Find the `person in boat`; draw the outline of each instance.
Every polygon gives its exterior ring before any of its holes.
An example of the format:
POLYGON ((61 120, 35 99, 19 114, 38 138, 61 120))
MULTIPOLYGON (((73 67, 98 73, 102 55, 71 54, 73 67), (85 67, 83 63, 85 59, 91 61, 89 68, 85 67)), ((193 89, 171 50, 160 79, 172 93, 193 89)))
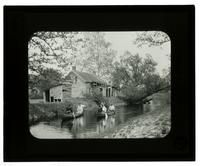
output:
POLYGON ((72 104, 70 104, 66 109, 65 113, 68 114, 72 114, 75 118, 75 113, 74 113, 72 104))
POLYGON ((84 105, 80 103, 79 103, 77 107, 77 109, 76 113, 80 114, 83 113, 85 106, 86 105, 84 105))
POLYGON ((98 105, 99 109, 98 107, 98 112, 101 113, 102 112, 102 108, 103 104, 102 102, 98 105))
POLYGON ((115 112, 115 106, 112 104, 110 105, 108 110, 112 112, 115 112))
POLYGON ((106 114, 105 115, 106 120, 108 116, 107 113, 107 109, 104 104, 103 102, 102 107, 102 113, 106 114))

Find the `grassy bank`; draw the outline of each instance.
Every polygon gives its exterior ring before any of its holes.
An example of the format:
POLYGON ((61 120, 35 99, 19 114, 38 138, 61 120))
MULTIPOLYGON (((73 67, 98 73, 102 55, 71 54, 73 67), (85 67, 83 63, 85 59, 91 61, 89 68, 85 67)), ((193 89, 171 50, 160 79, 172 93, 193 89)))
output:
MULTIPOLYGON (((67 101, 59 103, 30 103, 29 106, 29 124, 32 125, 42 121, 49 121, 62 118, 67 107, 71 104, 73 105, 73 107, 74 111, 77 107, 78 103, 81 103, 85 105, 87 110, 92 110, 96 111, 98 108, 97 104, 91 99, 81 98, 72 98, 74 99, 70 99, 67 101)), ((108 100, 115 105, 121 105, 126 104, 117 98, 109 98, 108 100)))
POLYGON ((76 107, 80 101, 84 106, 85 104, 87 109, 92 109, 96 110, 97 108, 97 107, 96 103, 91 100, 85 99, 73 99, 60 103, 41 103, 29 104, 29 124, 32 125, 42 121, 49 121, 57 119, 62 118, 67 107, 71 104, 73 105, 73 109, 76 109, 76 107))

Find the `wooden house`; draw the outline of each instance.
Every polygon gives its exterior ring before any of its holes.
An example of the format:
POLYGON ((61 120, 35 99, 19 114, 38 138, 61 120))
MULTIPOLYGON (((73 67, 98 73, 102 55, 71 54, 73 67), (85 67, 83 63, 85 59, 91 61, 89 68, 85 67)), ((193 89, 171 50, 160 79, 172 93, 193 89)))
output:
POLYGON ((118 95, 118 91, 117 88, 113 87, 114 86, 109 85, 104 81, 96 76, 92 74, 87 73, 78 71, 73 67, 70 73, 67 75, 66 80, 65 82, 50 88, 51 89, 47 89, 43 94, 44 100, 46 102, 61 102, 70 98, 84 98, 85 96, 85 94, 91 94, 95 91, 99 91, 103 96, 108 97, 115 97, 118 95))

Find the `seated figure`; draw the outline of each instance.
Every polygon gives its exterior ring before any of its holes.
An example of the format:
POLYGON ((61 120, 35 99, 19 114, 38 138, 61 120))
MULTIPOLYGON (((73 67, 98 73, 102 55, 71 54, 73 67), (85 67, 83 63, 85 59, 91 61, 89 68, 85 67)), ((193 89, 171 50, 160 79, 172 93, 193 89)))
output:
POLYGON ((109 107, 109 111, 115 111, 115 107, 112 103, 109 107))
POLYGON ((73 106, 71 104, 67 107, 66 108, 65 113, 70 114, 68 113, 73 113, 73 106))
POLYGON ((81 104, 79 104, 77 108, 77 112, 78 114, 83 112, 84 110, 85 105, 81 104))

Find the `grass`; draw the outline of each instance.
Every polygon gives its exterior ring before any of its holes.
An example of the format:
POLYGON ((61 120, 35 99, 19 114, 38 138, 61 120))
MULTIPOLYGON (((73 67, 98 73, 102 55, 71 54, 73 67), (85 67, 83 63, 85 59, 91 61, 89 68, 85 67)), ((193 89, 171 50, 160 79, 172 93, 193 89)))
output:
POLYGON ((73 107, 74 111, 77 107, 78 103, 81 103, 85 105, 87 109, 93 109, 97 108, 97 106, 93 101, 86 99, 81 99, 75 98, 77 99, 72 99, 64 102, 58 103, 41 103, 29 104, 29 124, 32 125, 33 125, 39 122, 44 121, 49 121, 61 118, 64 116, 64 113, 67 107, 71 104, 73 105, 73 107))

